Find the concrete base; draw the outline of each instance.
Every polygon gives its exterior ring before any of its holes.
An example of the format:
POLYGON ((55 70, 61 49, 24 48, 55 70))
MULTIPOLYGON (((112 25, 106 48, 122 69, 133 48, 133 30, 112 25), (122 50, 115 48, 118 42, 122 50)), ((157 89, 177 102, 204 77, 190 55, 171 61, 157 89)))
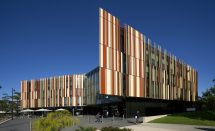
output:
POLYGON ((158 115, 156 116, 149 116, 143 117, 143 123, 147 123, 153 120, 161 118, 166 116, 168 115, 158 115))

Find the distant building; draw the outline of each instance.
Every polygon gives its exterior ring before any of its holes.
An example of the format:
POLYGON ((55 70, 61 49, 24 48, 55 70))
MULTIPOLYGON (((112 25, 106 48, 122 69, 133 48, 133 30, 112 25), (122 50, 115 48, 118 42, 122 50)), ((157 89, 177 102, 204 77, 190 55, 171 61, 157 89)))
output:
POLYGON ((22 108, 30 108, 51 107, 55 107, 76 106, 82 106, 83 104, 83 87, 84 75, 63 75, 65 76, 54 77, 41 79, 37 80, 23 81, 21 83, 21 90, 22 108))
POLYGON ((93 70, 85 74, 77 75, 68 75, 57 77, 46 78, 37 80, 23 81, 21 83, 21 90, 22 108, 56 108, 60 107, 71 108, 80 108, 84 107, 89 112, 95 112, 95 110, 112 110, 109 112, 114 112, 114 110, 118 110, 129 116, 136 110, 140 110, 141 113, 152 112, 159 113, 170 111, 183 111, 187 107, 192 106, 193 102, 196 101, 198 92, 198 79, 197 71, 174 56, 174 55, 162 50, 161 47, 151 42, 151 40, 135 29, 128 25, 121 25, 118 19, 114 16, 102 9, 100 9, 99 18, 99 65, 93 70))

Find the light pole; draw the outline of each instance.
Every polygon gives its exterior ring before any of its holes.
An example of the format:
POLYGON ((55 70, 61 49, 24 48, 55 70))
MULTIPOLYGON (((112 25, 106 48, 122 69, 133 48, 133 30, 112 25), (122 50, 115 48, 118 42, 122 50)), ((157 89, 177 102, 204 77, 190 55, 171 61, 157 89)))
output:
MULTIPOLYGON (((0 86, 0 90, 2 88, 1 84, 0 86)), ((0 100, 1 102, 1 98, 0 96, 0 100)), ((1 95, 1 94, 0 93, 0 95, 1 95)), ((0 109, 1 109, 1 108, 0 107, 0 109)))
POLYGON ((13 119, 13 94, 15 90, 15 89, 12 88, 12 113, 11 111, 12 115, 12 121, 13 119))

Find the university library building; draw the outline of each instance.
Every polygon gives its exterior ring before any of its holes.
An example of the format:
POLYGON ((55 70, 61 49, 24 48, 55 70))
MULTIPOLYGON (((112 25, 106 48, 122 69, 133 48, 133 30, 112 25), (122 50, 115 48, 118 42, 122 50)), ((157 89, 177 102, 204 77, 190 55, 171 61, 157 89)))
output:
POLYGON ((112 15, 103 9, 99 8, 99 42, 97 46, 95 43, 95 48, 98 48, 99 54, 99 65, 92 70, 83 74, 75 74, 30 80, 25 80, 21 81, 21 105, 23 109, 36 109, 43 108, 55 110, 55 109, 62 108, 75 112, 80 112, 84 114, 93 114, 108 111, 111 116, 117 111, 118 112, 126 117, 132 116, 138 110, 141 115, 154 115, 158 114, 182 112, 189 108, 193 107, 198 95, 198 74, 195 69, 164 49, 154 43, 143 34, 127 24, 121 24, 118 18, 112 15))

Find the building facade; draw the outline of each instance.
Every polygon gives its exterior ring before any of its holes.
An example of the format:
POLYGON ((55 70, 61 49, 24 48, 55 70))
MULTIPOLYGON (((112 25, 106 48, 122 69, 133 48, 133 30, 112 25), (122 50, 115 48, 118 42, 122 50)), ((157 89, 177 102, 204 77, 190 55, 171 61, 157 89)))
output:
POLYGON ((156 45, 155 43, 153 44, 149 38, 147 38, 141 33, 128 25, 121 26, 119 20, 114 16, 102 9, 100 9, 100 40, 99 44, 100 56, 99 60, 100 76, 100 93, 103 94, 115 95, 131 97, 139 97, 160 99, 173 100, 195 101, 197 96, 197 72, 195 69, 176 58, 173 54, 167 53, 167 50, 162 51, 161 47, 156 45))
POLYGON ((37 80, 33 80, 27 81, 28 80, 21 81, 21 104, 22 108, 37 108, 58 107, 79 106, 83 106, 83 91, 84 75, 80 74, 82 75, 67 75, 55 77, 46 78, 37 80))
MULTIPOLYGON (((67 75, 58 77, 54 77, 36 80, 24 81, 21 82, 21 90, 22 108, 39 108, 44 107, 48 108, 59 107, 70 107, 98 105, 102 105, 106 103, 124 103, 124 108, 129 109, 125 103, 131 100, 134 104, 136 100, 141 104, 147 99, 154 100, 177 101, 183 102, 184 101, 192 102, 196 101, 198 94, 198 75, 196 70, 172 54, 168 53, 166 50, 162 50, 160 46, 155 44, 148 38, 140 32, 128 25, 121 25, 120 20, 101 8, 99 10, 99 66, 86 74, 76 75, 67 75)), ((142 108, 141 106, 136 109, 142 108)))

